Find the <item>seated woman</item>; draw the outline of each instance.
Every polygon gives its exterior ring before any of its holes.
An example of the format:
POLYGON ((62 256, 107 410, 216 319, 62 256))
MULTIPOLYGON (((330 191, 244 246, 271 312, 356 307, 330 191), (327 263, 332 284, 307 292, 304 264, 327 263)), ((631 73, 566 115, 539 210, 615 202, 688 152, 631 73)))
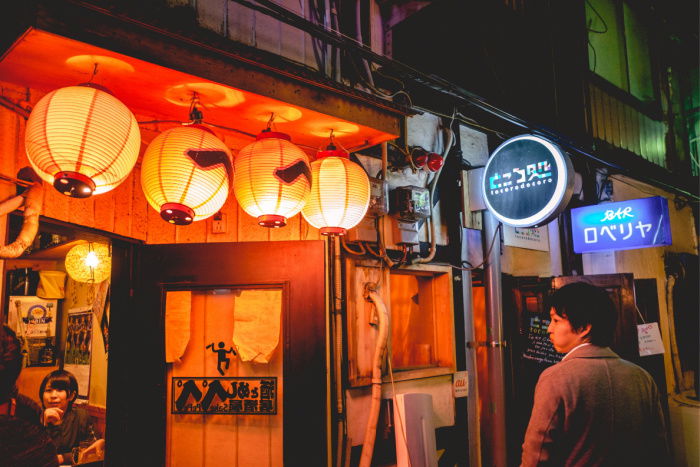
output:
POLYGON ((89 450, 102 451, 104 440, 97 440, 91 425, 89 416, 86 410, 78 406, 73 406, 78 393, 78 384, 74 375, 64 370, 56 370, 47 375, 41 383, 39 393, 43 409, 42 421, 58 452, 58 460, 60 464, 70 464, 74 462, 73 449, 78 447, 82 441, 95 441, 94 445, 90 446, 89 450))

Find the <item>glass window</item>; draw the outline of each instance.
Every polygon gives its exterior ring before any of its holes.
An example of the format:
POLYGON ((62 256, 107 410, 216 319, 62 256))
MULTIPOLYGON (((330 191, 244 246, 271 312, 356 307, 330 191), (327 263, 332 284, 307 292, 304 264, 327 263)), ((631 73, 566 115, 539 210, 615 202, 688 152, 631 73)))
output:
POLYGON ((649 48, 648 30, 636 12, 626 4, 613 0, 586 0, 586 22, 588 33, 588 45, 589 69, 614 85, 643 101, 651 101, 655 99, 649 48))

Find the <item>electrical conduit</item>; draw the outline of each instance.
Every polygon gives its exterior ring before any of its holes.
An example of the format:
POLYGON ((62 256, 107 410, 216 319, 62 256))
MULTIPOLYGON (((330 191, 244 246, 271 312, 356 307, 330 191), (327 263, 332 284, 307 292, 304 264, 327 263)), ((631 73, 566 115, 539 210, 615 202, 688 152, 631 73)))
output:
POLYGON ((377 424, 381 401, 382 377, 382 368, 384 357, 386 353, 389 328, 389 316, 386 307, 377 291, 375 284, 365 284, 368 297, 375 306, 378 324, 377 325, 377 336, 373 361, 372 374, 372 390, 370 412, 365 432, 362 451, 359 467, 369 467, 372 459, 376 434, 377 424))
MULTIPOLYGON (((435 257, 436 251, 436 237, 434 217, 434 213, 436 208, 433 202, 435 190, 440 176, 445 165, 443 161, 443 164, 435 175, 430 184, 429 193, 429 199, 431 211, 430 217, 428 219, 430 226, 430 248, 428 256, 424 257, 417 257, 414 261, 414 263, 429 263, 435 257)), ((445 128, 446 136, 446 140, 444 149, 443 160, 445 160, 449 153, 453 143, 454 132, 449 128, 445 128)))

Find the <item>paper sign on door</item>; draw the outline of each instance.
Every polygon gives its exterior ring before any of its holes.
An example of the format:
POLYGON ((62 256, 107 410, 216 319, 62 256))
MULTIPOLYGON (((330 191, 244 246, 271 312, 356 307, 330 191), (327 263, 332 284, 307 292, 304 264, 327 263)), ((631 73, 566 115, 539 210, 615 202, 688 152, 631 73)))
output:
POLYGON ((639 352, 640 356, 646 356, 665 353, 658 325, 656 322, 652 322, 638 325, 638 332, 639 352))

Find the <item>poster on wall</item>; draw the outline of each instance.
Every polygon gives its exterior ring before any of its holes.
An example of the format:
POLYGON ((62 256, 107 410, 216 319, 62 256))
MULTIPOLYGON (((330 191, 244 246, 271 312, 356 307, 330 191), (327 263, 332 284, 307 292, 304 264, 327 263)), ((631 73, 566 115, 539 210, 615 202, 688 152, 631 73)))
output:
POLYGON ((530 228, 524 227, 515 227, 504 225, 503 229, 504 245, 527 249, 543 251, 549 251, 549 239, 547 227, 534 227, 530 228))
POLYGON ((109 295, 110 287, 110 280, 105 280, 98 285, 94 301, 93 300, 92 311, 95 316, 97 324, 99 323, 105 353, 107 353, 109 345, 108 326, 109 295))
POLYGON ((11 296, 9 301, 8 324, 16 333, 20 341, 24 358, 24 366, 55 366, 56 322, 57 304, 56 300, 48 300, 39 298, 35 296, 11 296))
POLYGON ((89 392, 90 369, 92 345, 92 306, 85 307, 75 308, 68 311, 64 363, 64 369, 72 373, 76 378, 78 382, 78 398, 87 400, 89 392))

